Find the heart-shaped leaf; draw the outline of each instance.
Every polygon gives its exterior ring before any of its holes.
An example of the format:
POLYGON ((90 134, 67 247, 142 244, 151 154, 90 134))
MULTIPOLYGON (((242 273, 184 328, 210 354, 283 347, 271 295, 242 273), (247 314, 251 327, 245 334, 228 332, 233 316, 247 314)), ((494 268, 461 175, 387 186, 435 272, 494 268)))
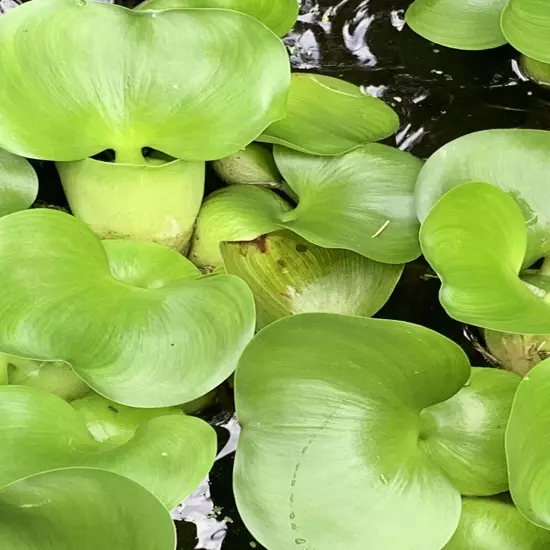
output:
POLYGON ((101 401, 100 396, 79 405, 82 415, 61 399, 40 390, 22 386, 5 386, 0 388, 0 435, 3 442, 0 451, 0 487, 40 472, 69 467, 91 467, 112 471, 136 481, 154 494, 168 508, 173 508, 193 491, 207 475, 215 459, 217 448, 216 434, 208 424, 197 418, 185 415, 180 411, 125 409, 101 401), (95 441, 86 425, 94 425, 95 441))
POLYGON ((195 10, 135 11, 102 2, 82 2, 78 0, 45 0, 24 5, 0 18, 0 74, 1 119, 0 145, 24 156, 63 161, 79 160, 113 148, 119 162, 134 163, 146 146, 178 158, 193 160, 211 160, 229 155, 251 142, 271 123, 285 116, 290 69, 286 51, 279 39, 260 22, 244 14, 228 10, 195 10))
POLYGON ((146 0, 135 9, 142 10, 156 10, 190 8, 223 8, 245 13, 264 23, 268 27, 279 36, 283 36, 291 30, 297 19, 299 11, 299 5, 297 0, 146 0))
POLYGON ((494 375, 493 384, 486 384, 485 375, 474 374, 464 397, 456 396, 472 374, 465 353, 452 341, 423 327, 395 321, 316 313, 284 318, 261 330, 246 348, 237 369, 235 383, 237 415, 243 428, 236 459, 234 485, 238 508, 249 530, 267 548, 287 548, 296 544, 321 550, 339 548, 364 550, 366 540, 372 549, 440 550, 455 532, 461 513, 461 496, 453 481, 481 491, 505 487, 504 428, 513 394, 512 374, 489 371, 487 377, 494 375), (463 463, 464 456, 481 476, 481 484, 470 482, 463 463), (493 443, 501 438, 500 451, 493 443), (449 405, 437 405, 451 398, 449 405))
POLYGON ((525 260, 526 267, 542 256, 550 252, 550 196, 547 191, 550 185, 550 132, 546 131, 517 129, 489 130, 473 133, 459 138, 445 145, 430 157, 421 170, 415 190, 415 197, 419 219, 423 221, 437 200, 449 190, 460 184, 470 182, 482 182, 489 183, 506 191, 515 198, 522 210, 529 230, 528 250, 525 260))
POLYGON ((550 13, 547 2, 539 0, 509 0, 502 14, 502 30, 508 42, 523 54, 544 63, 550 63, 550 13))
POLYGON ((255 317, 252 295, 244 282, 232 275, 202 276, 188 260, 174 251, 155 244, 130 241, 99 241, 82 222, 66 214, 51 210, 31 210, 12 214, 0 219, 0 288, 0 350, 11 355, 40 360, 62 360, 70 364, 81 378, 97 392, 117 402, 136 407, 158 407, 175 405, 193 400, 207 393, 232 374, 243 348, 254 333, 255 317))
POLYGON ((199 214, 191 257, 201 265, 222 265, 218 244, 223 241, 248 241, 281 228, 289 229, 315 245, 325 248, 349 250, 382 263, 399 264, 415 259, 420 253, 418 238, 418 222, 414 211, 413 192, 421 162, 412 155, 387 146, 373 143, 339 157, 321 157, 308 155, 277 146, 275 148, 275 161, 288 185, 298 198, 298 206, 293 211, 278 196, 268 190, 242 186, 223 189, 207 198, 199 214))
POLYGON ((509 470, 511 494, 519 510, 532 522, 550 530, 550 443, 547 432, 550 428, 550 417, 548 405, 548 397, 550 390, 550 360, 546 359, 533 368, 521 382, 515 398, 506 435, 506 450, 509 470))
POLYGON ((531 284, 522 281, 519 276, 527 250, 527 231, 521 209, 513 198, 498 188, 485 183, 467 183, 454 188, 438 201, 422 225, 420 238, 424 255, 442 281, 440 301, 450 316, 462 322, 504 332, 540 334, 550 333, 550 307, 544 297, 547 291, 541 289, 541 283, 531 284))
POLYGON ((350 250, 377 261, 387 263, 404 263, 419 257, 418 224, 414 211, 413 198, 414 188, 422 162, 414 156, 388 146, 373 143, 339 157, 316 157, 299 153, 282 147, 275 147, 275 161, 285 180, 298 197, 298 207, 291 212, 283 215, 284 226, 317 245, 328 248, 340 248, 350 250))
POLYGON ((111 472, 86 468, 71 468, 40 473, 0 488, 0 539, 5 550, 96 550, 100 549, 133 550, 174 550, 176 545, 176 533, 169 514, 158 500, 141 486, 126 478, 111 472))
POLYGON ((38 179, 34 170, 27 160, 12 154, 7 151, 0 149, 0 217, 20 210, 24 210, 30 207, 35 200, 38 192, 38 179))
POLYGON ((509 0, 415 0, 406 13, 407 24, 418 34, 431 41, 444 46, 464 50, 482 50, 496 47, 506 44, 506 39, 502 32, 500 24, 502 12, 509 0))
POLYGON ((314 155, 339 155, 350 151, 370 142, 390 137, 399 128, 399 120, 397 114, 381 100, 365 94, 355 85, 335 78, 321 75, 296 73, 292 77, 286 117, 270 125, 258 139, 259 141, 276 144, 314 155))
POLYGON ((154 242, 185 252, 189 242, 204 194, 205 166, 203 162, 175 161, 163 164, 132 165, 103 162, 92 159, 86 159, 81 161, 57 164, 64 190, 73 213, 91 227, 100 238, 124 238, 154 242))
POLYGON ((545 550, 550 547, 550 532, 539 528, 528 521, 518 511, 507 494, 490 498, 463 498, 462 505, 462 513, 459 525, 452 538, 443 550, 545 550))
POLYGON ((279 231, 249 242, 222 243, 221 250, 226 271, 245 280, 255 296, 257 319, 257 326, 261 328, 284 316, 310 312, 322 312, 364 316, 369 317, 375 314, 389 299, 403 271, 403 265, 379 263, 349 251, 321 248, 288 231, 279 231))

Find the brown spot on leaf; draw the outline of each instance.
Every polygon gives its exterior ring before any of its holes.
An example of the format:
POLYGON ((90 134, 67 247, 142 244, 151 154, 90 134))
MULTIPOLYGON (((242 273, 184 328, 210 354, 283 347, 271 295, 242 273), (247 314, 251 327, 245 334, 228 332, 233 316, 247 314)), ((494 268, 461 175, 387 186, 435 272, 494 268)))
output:
POLYGON ((266 253, 267 251, 267 239, 265 235, 263 235, 252 241, 252 244, 256 246, 261 253, 266 253))

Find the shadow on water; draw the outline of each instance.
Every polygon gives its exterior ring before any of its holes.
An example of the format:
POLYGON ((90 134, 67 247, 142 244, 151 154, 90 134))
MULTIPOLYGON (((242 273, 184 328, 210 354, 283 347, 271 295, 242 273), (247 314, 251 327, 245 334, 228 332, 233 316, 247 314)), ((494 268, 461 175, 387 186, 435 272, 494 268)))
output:
MULTIPOLYGON (((508 46, 485 52, 460 52, 447 49, 423 40, 404 25, 404 12, 412 0, 356 0, 328 1, 302 0, 301 16, 294 29, 285 39, 294 70, 318 72, 345 79, 362 87, 365 92, 383 99, 393 106, 400 115, 402 123, 399 132, 386 142, 425 158, 451 139, 476 130, 515 127, 550 129, 550 93, 525 81, 517 69, 514 51, 508 46)), ((230 550, 262 549, 244 527, 237 513, 231 488, 232 467, 238 427, 234 419, 231 400, 226 399, 204 416, 218 429, 221 454, 211 474, 209 483, 205 482, 194 495, 174 512, 179 535, 179 549, 230 550)), ((439 304, 437 296, 439 284, 424 261, 419 260, 408 265, 396 291, 389 302, 377 316, 415 322, 439 331, 460 344, 468 354, 473 364, 482 365, 484 360, 464 334, 464 327, 448 318, 439 304)), ((34 162, 41 182, 40 201, 59 206, 67 206, 52 162, 34 162)), ((0 0, 0 9, 7 9, 14 4, 13 0, 0 0)), ((139 2, 122 0, 122 4, 132 8, 139 2)), ((212 179, 207 186, 210 191, 218 184, 212 179)))

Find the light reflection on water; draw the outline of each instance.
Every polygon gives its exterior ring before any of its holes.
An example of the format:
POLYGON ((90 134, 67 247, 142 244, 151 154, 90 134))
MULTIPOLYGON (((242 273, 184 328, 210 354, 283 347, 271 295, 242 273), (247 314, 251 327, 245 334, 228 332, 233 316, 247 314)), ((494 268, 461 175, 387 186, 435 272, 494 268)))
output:
POLYGON ((13 0, 0 0, 0 14, 2 14, 9 10, 14 8, 18 6, 19 4, 17 1, 13 0))
MULTIPOLYGON (((207 477, 201 484, 197 490, 172 512, 172 518, 176 521, 182 521, 193 523, 196 527, 196 535, 197 543, 194 549, 201 550, 220 550, 227 535, 229 525, 233 522, 232 518, 224 515, 223 510, 217 507, 212 499, 210 487, 210 481, 207 477)), ((229 438, 226 444, 217 456, 217 461, 235 452, 240 434, 240 427, 234 415, 229 421, 221 426, 229 432, 229 438)))

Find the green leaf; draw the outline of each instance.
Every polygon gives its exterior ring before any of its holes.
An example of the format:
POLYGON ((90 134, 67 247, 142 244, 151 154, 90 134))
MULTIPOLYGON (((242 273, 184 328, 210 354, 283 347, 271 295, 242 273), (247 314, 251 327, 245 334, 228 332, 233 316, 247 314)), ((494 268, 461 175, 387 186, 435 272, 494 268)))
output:
POLYGON ((550 196, 547 191, 550 185, 550 132, 546 131, 517 129, 489 130, 473 133, 459 138, 445 145, 430 157, 421 170, 415 191, 415 197, 419 219, 423 221, 437 200, 449 190, 460 184, 470 182, 485 182, 500 188, 512 195, 521 207, 529 232, 529 247, 525 260, 526 267, 542 256, 550 252, 550 196))
POLYGON ((520 384, 514 402, 506 434, 506 445, 510 482, 510 490, 515 503, 520 511, 532 522, 546 529, 550 529, 550 441, 547 436, 550 425, 550 415, 548 405, 548 396, 550 389, 550 360, 546 359, 533 368, 520 384))
POLYGON ((540 334, 550 333, 550 309, 545 296, 546 292, 538 287, 524 282, 518 277, 526 255, 527 235, 524 217, 515 200, 506 193, 491 185, 484 183, 467 183, 452 189, 437 202, 422 225, 420 238, 424 255, 442 281, 440 300, 449 315, 462 322, 504 332, 540 334))
POLYGON ((483 50, 497 47, 506 44, 506 39, 503 34, 500 26, 501 14, 509 0, 415 0, 406 13, 406 22, 416 33, 433 42, 448 47, 463 50, 483 50))
POLYGON ((119 162, 135 164, 145 146, 177 158, 192 160, 211 160, 232 154, 254 140, 267 126, 285 115, 290 72, 286 50, 279 39, 261 23, 241 13, 227 10, 196 10, 134 11, 111 4, 73 0, 45 0, 24 5, 0 18, 0 73, 1 118, 0 145, 23 156, 62 161, 80 160, 107 149, 115 150, 119 162))
POLYGON ((243 150, 223 159, 218 160, 213 162, 212 165, 217 175, 227 184, 243 184, 262 185, 275 188, 280 187, 282 179, 274 160, 272 152, 266 146, 256 143, 252 143, 243 150))
POLYGON ((292 76, 286 117, 270 125, 258 139, 258 141, 276 144, 314 155, 340 155, 370 142, 384 139, 392 135, 399 128, 399 120, 397 114, 381 100, 364 94, 358 87, 350 83, 331 77, 314 74, 297 73, 292 76))
POLYGON ((138 10, 156 10, 184 8, 220 8, 232 10, 247 14, 262 22, 276 34, 279 36, 283 36, 291 30, 297 19, 299 11, 299 5, 297 0, 147 0, 137 7, 138 10))
POLYGON ((0 487, 39 472, 70 467, 91 467, 111 471, 129 478, 148 489, 168 508, 173 508, 193 491, 207 475, 214 461, 217 450, 216 433, 207 423, 197 418, 183 415, 182 411, 151 410, 147 411, 119 407, 96 397, 77 405, 78 411, 59 398, 36 389, 22 386, 2 386, 0 390, 0 435, 3 442, 0 451, 0 487), (94 439, 86 426, 93 425, 94 439))
POLYGON ((110 472, 85 468, 72 468, 41 473, 0 488, 0 538, 4 549, 33 550, 96 550, 103 548, 121 550, 174 550, 176 543, 175 530, 169 514, 159 501, 142 487, 128 479, 110 472))
POLYGON ((252 295, 244 282, 232 275, 202 276, 188 260, 174 251, 155 244, 130 241, 106 241, 102 244, 82 222, 62 212, 42 209, 15 213, 0 219, 0 288, 0 348, 4 353, 37 360, 62 360, 70 364, 81 378, 96 391, 112 400, 126 405, 149 408, 175 405, 191 401, 207 393, 230 376, 244 347, 253 334, 255 319, 252 295))
POLYGON ((6 365, 7 378, 6 383, 14 385, 22 385, 29 386, 40 389, 53 394, 69 402, 83 397, 91 391, 89 386, 80 378, 68 364, 60 362, 44 361, 34 361, 7 355, 3 355, 6 365))
POLYGON ((262 235, 272 232, 280 228, 278 221, 292 207, 278 195, 262 187, 248 186, 232 186, 228 188, 223 188, 209 195, 202 205, 197 221, 189 256, 194 263, 200 267, 216 268, 223 266, 223 259, 220 250, 220 244, 224 241, 251 241, 262 235))
POLYGON ((280 147, 275 147, 275 159, 278 167, 289 186, 298 195, 298 207, 282 217, 284 226, 320 247, 346 249, 383 263, 404 263, 419 257, 418 222, 414 211, 413 198, 414 188, 419 171, 422 165, 421 161, 408 153, 381 144, 370 144, 340 157, 314 157, 280 147))
POLYGON ((275 146, 275 160, 290 189, 298 197, 298 207, 291 211, 289 205, 273 192, 251 186, 235 186, 221 190, 208 197, 200 211, 190 257, 197 265, 218 267, 224 263, 218 250, 222 241, 251 241, 262 235, 281 229, 288 229, 319 247, 349 250, 381 263, 400 264, 414 259, 419 255, 418 230, 419 225, 414 211, 413 196, 415 182, 422 163, 410 154, 379 144, 370 144, 339 157, 319 157, 302 154, 279 146, 275 146))
POLYGON ((282 317, 307 312, 319 312, 336 313, 369 317, 375 314, 389 299, 403 271, 403 266, 379 263, 352 252, 318 247, 287 230, 260 237, 253 241, 234 243, 222 243, 221 250, 226 271, 244 279, 255 296, 257 319, 257 326, 261 328, 282 317))
POLYGON ((504 443, 506 423, 510 415, 513 399, 521 379, 514 374, 496 369, 480 368, 473 368, 470 381, 461 391, 446 401, 424 410, 420 415, 423 426, 420 443, 422 448, 435 462, 441 466, 462 495, 493 495, 508 490, 508 479, 504 443))
POLYGON ((20 210, 24 210, 30 207, 35 200, 38 192, 38 179, 34 170, 27 160, 12 154, 7 151, 0 149, 0 217, 20 210))
POLYGON ((523 54, 544 63, 550 63, 550 13, 547 2, 539 0, 509 0, 502 14, 502 31, 508 42, 523 54))
MULTIPOLYGON (((113 445, 123 445, 132 439, 141 425, 161 416, 182 416, 183 412, 181 408, 177 407, 150 409, 140 409, 127 407, 111 401, 97 394, 92 393, 84 397, 70 402, 71 407, 78 412, 79 416, 84 418, 88 431, 98 443, 113 445)), ((199 434, 202 429, 204 434, 208 436, 208 430, 204 429, 204 424, 197 424, 199 434)))
POLYGON ((64 190, 73 213, 87 224, 101 238, 121 238, 155 242, 183 252, 187 249, 204 194, 205 166, 203 162, 176 161, 158 165, 132 165, 103 162, 92 159, 86 159, 81 161, 57 164, 64 190))
POLYGON ((550 532, 539 528, 528 521, 518 511, 507 495, 501 495, 493 498, 463 498, 461 519, 457 530, 443 550, 546 550, 550 545, 550 532))
MULTIPOLYGON (((498 397, 480 397, 486 381, 475 376, 472 389, 465 389, 474 403, 470 410, 468 396, 454 400, 444 413, 454 415, 455 429, 443 424, 441 407, 431 414, 441 422, 440 433, 428 432, 432 424, 420 412, 453 397, 467 383, 471 370, 464 352, 450 340, 423 327, 395 321, 315 313, 283 318, 260 331, 246 348, 237 368, 235 383, 237 414, 243 429, 237 453, 234 476, 234 488, 239 510, 249 530, 267 548, 288 548, 296 544, 306 548, 364 550, 366 540, 372 549, 440 550, 456 530, 461 511, 460 492, 443 471, 452 471, 454 477, 462 477, 461 456, 481 457, 501 435, 508 416, 496 421, 498 397), (462 446, 448 444, 452 433, 468 435, 462 446), (434 451, 437 439, 450 451, 445 457, 434 451), (487 405, 489 410, 480 414, 479 407, 487 405), (466 419, 473 425, 463 426, 466 419)), ((492 477, 501 480, 504 463, 504 456, 496 471, 483 471, 485 483, 492 477)), ((498 373, 495 385, 500 387, 502 373, 498 373)))

